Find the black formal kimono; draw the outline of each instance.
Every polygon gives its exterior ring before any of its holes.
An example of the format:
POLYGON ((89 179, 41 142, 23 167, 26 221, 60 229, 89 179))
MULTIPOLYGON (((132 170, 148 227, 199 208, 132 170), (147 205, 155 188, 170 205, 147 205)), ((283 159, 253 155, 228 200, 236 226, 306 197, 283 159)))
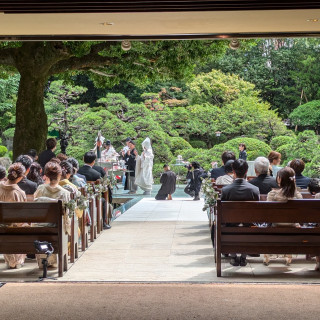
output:
POLYGON ((167 171, 162 174, 160 179, 161 187, 158 192, 155 198, 157 200, 165 200, 169 194, 173 194, 175 192, 176 188, 176 174, 173 172, 169 170, 170 171, 167 171))
POLYGON ((134 155, 134 151, 135 149, 131 150, 130 151, 130 155, 128 155, 128 153, 124 156, 125 164, 127 165, 127 169, 132 172, 126 173, 126 179, 125 183, 124 190, 129 190, 129 176, 134 177, 135 175, 136 160, 136 156, 134 155))

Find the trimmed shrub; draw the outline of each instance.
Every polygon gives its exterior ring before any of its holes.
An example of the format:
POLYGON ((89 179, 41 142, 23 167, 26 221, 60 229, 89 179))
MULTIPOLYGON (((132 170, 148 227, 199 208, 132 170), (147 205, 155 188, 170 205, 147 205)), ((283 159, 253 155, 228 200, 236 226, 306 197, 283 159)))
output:
POLYGON ((243 138, 239 137, 241 138, 236 138, 229 141, 224 144, 224 150, 229 150, 235 152, 237 158, 238 158, 239 152, 239 145, 240 143, 244 143, 246 145, 246 149, 248 157, 247 161, 248 160, 255 160, 257 157, 262 156, 266 157, 269 153, 271 150, 270 146, 268 145, 264 142, 257 139, 249 138, 243 138))
POLYGON ((4 146, 0 146, 0 157, 3 157, 8 153, 8 149, 4 146))
POLYGON ((182 138, 180 137, 170 137, 169 140, 169 147, 172 153, 176 156, 177 156, 176 152, 179 150, 192 148, 191 144, 182 138))
POLYGON ((270 145, 273 151, 274 150, 278 150, 279 147, 285 145, 294 143, 296 141, 296 137, 286 136, 278 136, 276 137, 275 137, 271 140, 270 145))
POLYGON ((204 141, 198 140, 190 140, 190 145, 194 148, 201 148, 205 149, 207 146, 207 145, 204 141))

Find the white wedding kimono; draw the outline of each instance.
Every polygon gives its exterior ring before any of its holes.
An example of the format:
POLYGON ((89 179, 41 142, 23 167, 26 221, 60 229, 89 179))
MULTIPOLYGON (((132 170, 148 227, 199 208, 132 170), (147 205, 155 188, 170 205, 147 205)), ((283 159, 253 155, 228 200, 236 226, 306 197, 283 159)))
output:
POLYGON ((146 191, 150 191, 152 190, 153 180, 153 176, 152 172, 153 166, 153 159, 154 157, 151 145, 151 142, 149 138, 146 138, 142 143, 143 150, 144 150, 141 156, 137 156, 136 159, 135 182, 135 184, 139 186, 142 190, 146 191))

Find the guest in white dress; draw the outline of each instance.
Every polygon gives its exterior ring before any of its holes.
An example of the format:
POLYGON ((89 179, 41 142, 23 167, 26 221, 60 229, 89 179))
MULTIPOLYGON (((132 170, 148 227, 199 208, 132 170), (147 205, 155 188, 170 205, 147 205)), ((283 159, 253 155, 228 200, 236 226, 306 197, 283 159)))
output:
POLYGON ((225 172, 226 174, 222 176, 219 176, 216 181, 216 185, 225 185, 232 184, 234 181, 234 179, 232 165, 234 162, 234 160, 228 160, 225 164, 225 172))

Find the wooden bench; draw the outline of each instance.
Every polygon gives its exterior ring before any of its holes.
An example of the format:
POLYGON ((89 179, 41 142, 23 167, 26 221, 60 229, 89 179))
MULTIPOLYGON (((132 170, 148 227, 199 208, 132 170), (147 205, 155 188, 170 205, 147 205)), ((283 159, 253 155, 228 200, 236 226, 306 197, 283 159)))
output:
POLYGON ((4 254, 19 254, 24 253, 29 254, 33 254, 37 253, 34 244, 34 240, 47 241, 52 244, 55 254, 58 254, 58 273, 59 277, 63 277, 63 271, 67 271, 68 243, 68 235, 64 232, 63 221, 63 215, 64 213, 61 200, 56 202, 0 202, 0 224, 25 223, 47 223, 54 224, 55 226, 14 227, 6 226, 0 226, 0 252, 4 254))
POLYGON ((259 201, 255 202, 237 201, 224 201, 218 200, 217 205, 217 211, 215 225, 215 240, 214 242, 217 276, 221 277, 221 254, 239 253, 254 254, 308 254, 320 256, 320 228, 270 227, 263 228, 253 227, 230 227, 225 224, 246 223, 250 224, 257 223, 320 223, 320 200, 290 200, 286 202, 271 202, 259 201))

